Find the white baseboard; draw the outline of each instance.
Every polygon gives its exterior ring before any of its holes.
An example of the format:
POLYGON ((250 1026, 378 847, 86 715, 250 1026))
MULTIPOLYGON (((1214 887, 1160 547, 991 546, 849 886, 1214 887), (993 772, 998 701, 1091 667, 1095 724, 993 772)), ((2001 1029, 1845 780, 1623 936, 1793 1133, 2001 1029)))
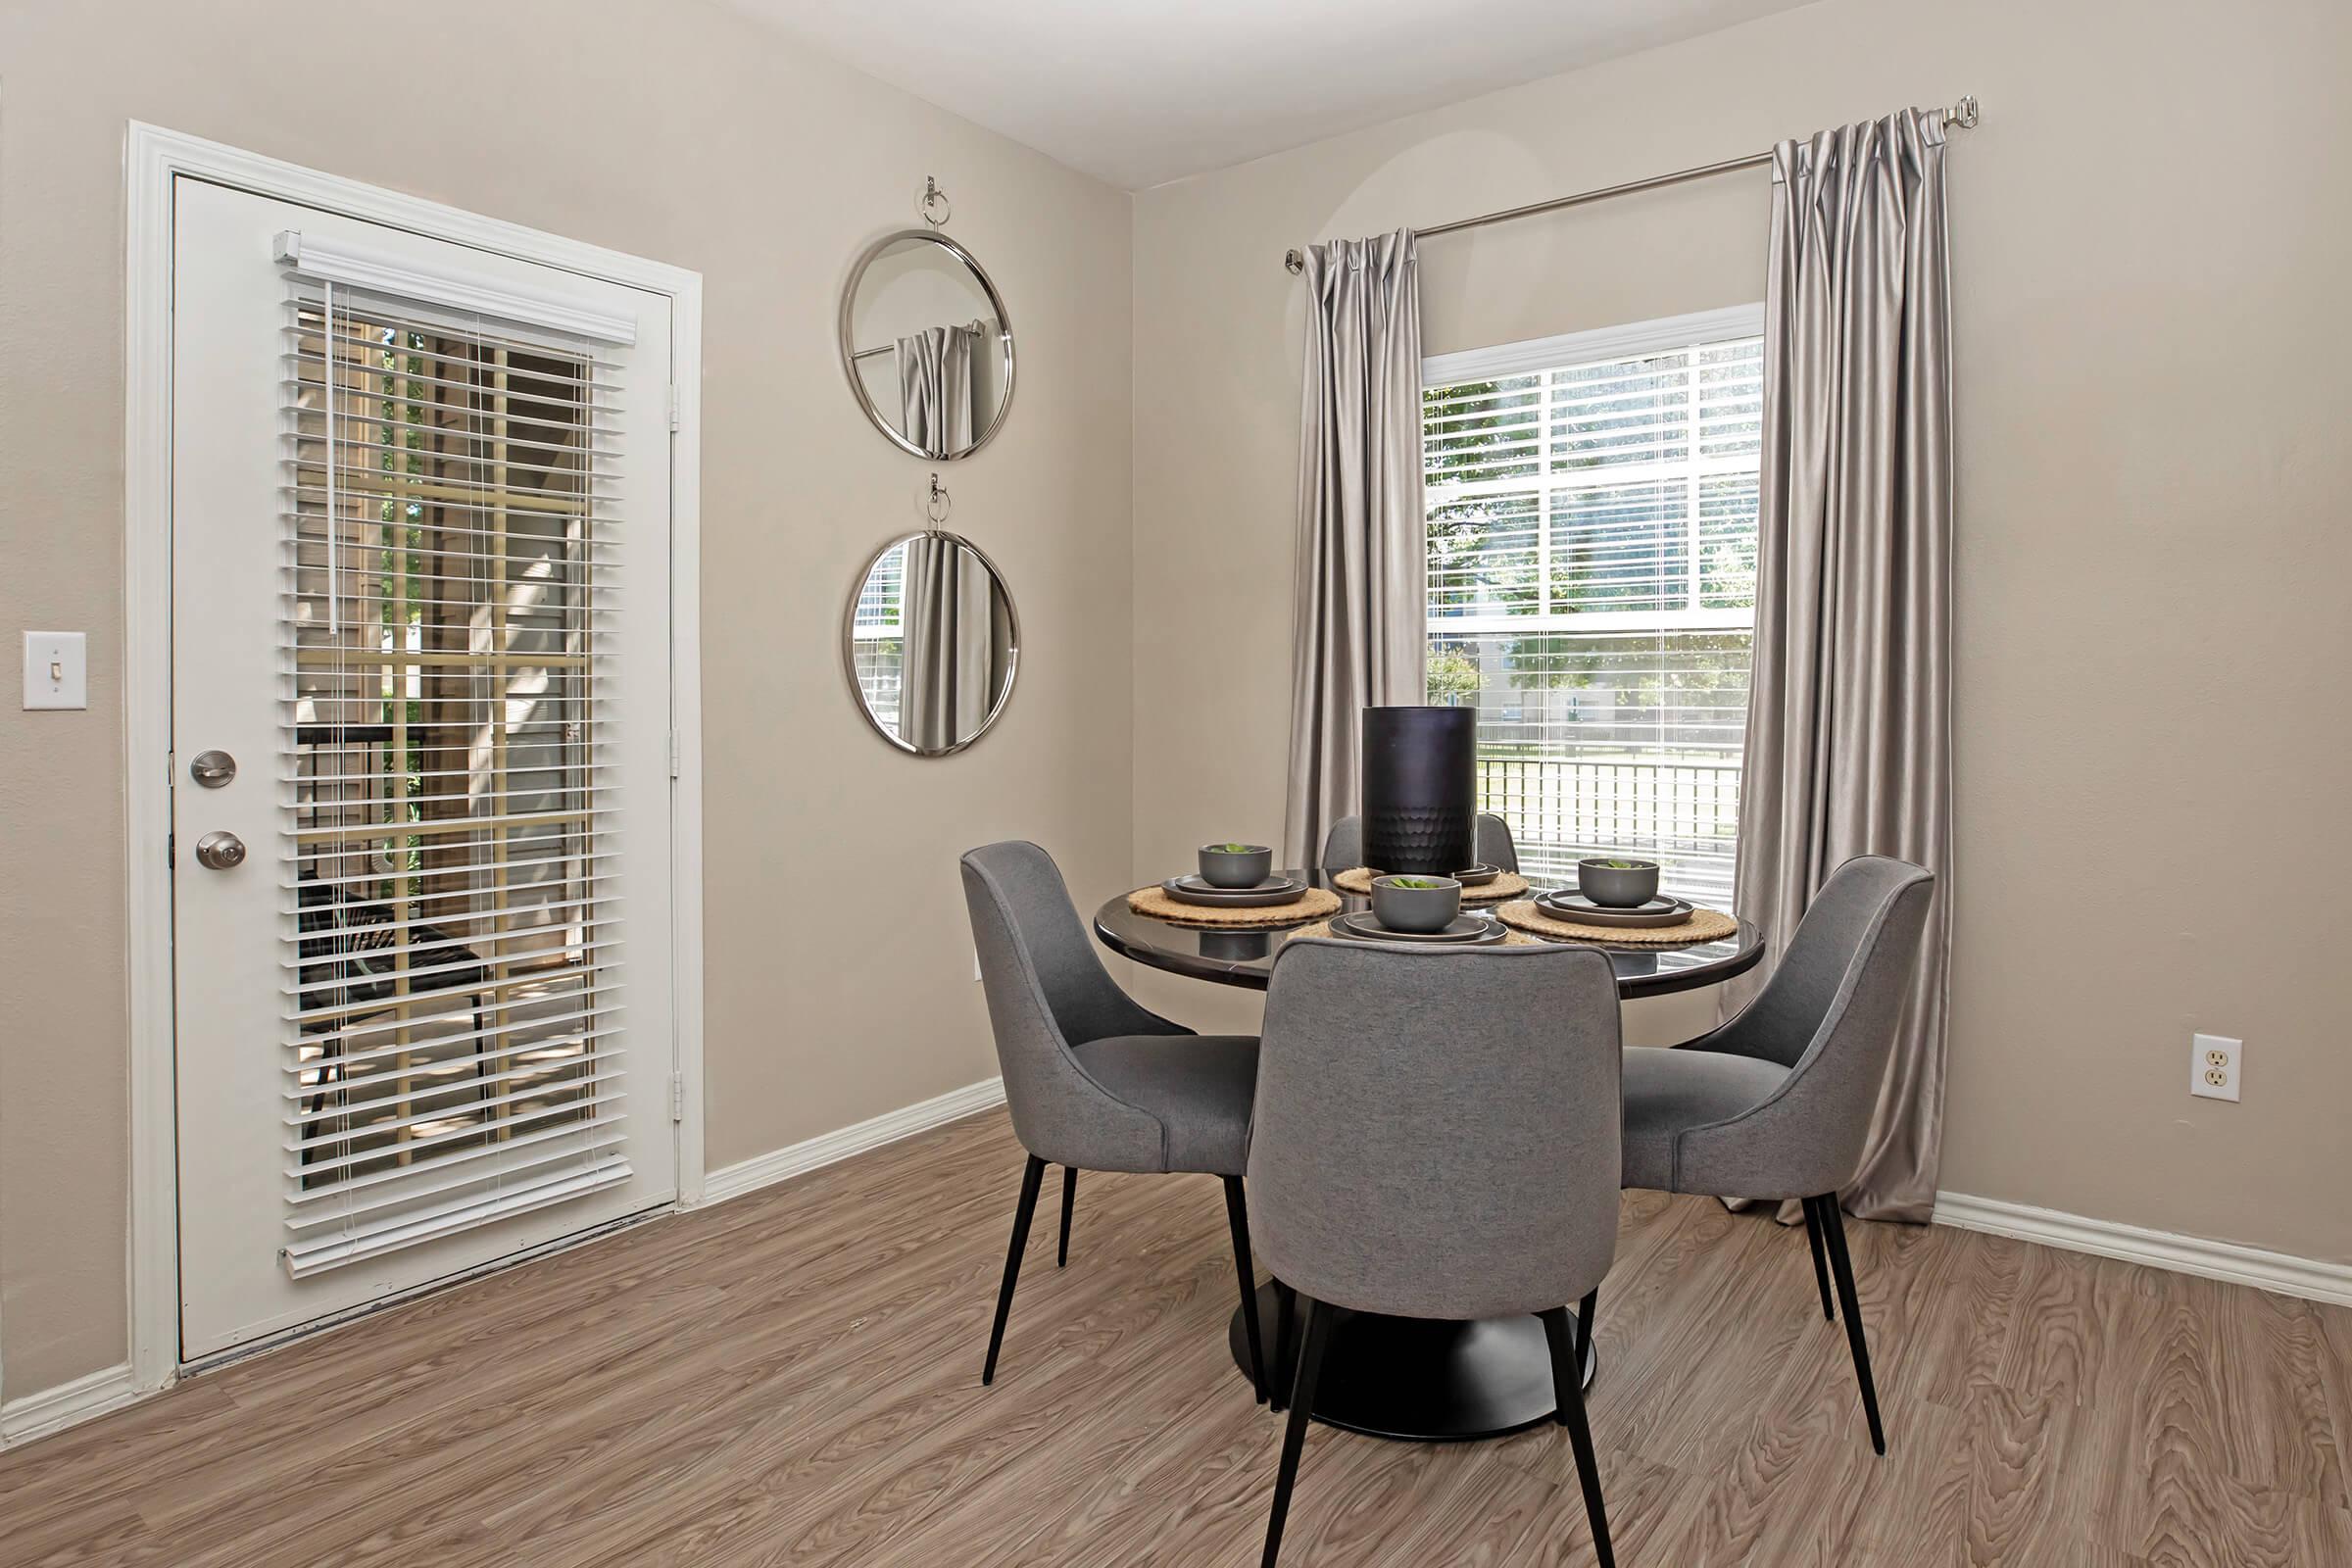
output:
POLYGON ((1002 1077, 994 1077, 861 1122, 706 1174, 702 1202, 709 1203, 738 1197, 1002 1103, 1004 1097, 1002 1077))
POLYGON ((1950 1193, 1937 1193, 1933 1222, 2034 1242, 2063 1250, 2112 1257, 2173 1271, 2250 1286, 2287 1296, 2335 1304, 2352 1304, 2352 1264, 2310 1259, 2235 1244, 2169 1233, 2008 1201, 1950 1193))
POLYGON ((64 1384, 8 1400, 0 1409, 0 1448, 25 1443, 127 1404, 151 1391, 140 1390, 127 1362, 79 1377, 64 1384))

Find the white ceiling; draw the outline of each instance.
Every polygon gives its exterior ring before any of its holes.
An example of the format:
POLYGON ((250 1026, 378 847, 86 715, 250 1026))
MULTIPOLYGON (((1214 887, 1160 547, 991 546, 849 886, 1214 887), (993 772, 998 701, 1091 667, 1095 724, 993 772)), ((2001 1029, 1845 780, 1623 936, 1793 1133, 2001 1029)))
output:
POLYGON ((1127 188, 1139 188, 1228 166, 1390 119, 1796 7, 1808 0, 730 0, 816 49, 1086 172, 1127 188))

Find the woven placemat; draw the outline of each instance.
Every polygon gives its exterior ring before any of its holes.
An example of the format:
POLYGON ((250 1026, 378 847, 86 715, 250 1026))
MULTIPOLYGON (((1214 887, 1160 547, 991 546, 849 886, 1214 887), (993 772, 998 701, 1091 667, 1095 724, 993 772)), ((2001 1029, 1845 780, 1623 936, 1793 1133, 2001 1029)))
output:
POLYGON ((1130 892, 1126 899, 1131 911, 1174 924, 1218 929, 1257 929, 1287 927, 1304 920, 1325 918, 1341 909, 1342 902, 1337 895, 1325 889, 1310 889, 1291 904, 1250 907, 1219 907, 1183 903, 1169 896, 1161 886, 1154 885, 1130 892))
MULTIPOLYGON (((1293 933, 1293 940, 1308 937, 1326 937, 1332 935, 1330 920, 1326 919, 1293 933)), ((1508 933, 1500 945, 1535 946, 1544 945, 1539 939, 1514 930, 1508 933)), ((1414 943, 1413 947, 1444 951, 1444 945, 1414 943)), ((1348 941, 1359 940, 1352 938, 1344 938, 1348 941)))
POLYGON ((1544 937, 1626 946, 1685 946, 1727 938, 1736 935, 1739 926, 1734 916, 1705 907, 1695 909, 1690 919, 1676 926, 1629 928, 1589 924, 1556 918, 1543 912, 1532 899, 1504 905, 1494 912, 1499 919, 1513 929, 1544 937))
MULTIPOLYGON (((1493 882, 1479 886, 1462 888, 1462 902, 1466 905, 1490 904, 1520 897, 1529 891, 1530 885, 1526 878, 1517 872, 1500 872, 1493 882)), ((1337 873, 1333 884, 1341 891, 1358 896, 1370 896, 1372 878, 1381 873, 1366 867, 1357 867, 1337 873)))

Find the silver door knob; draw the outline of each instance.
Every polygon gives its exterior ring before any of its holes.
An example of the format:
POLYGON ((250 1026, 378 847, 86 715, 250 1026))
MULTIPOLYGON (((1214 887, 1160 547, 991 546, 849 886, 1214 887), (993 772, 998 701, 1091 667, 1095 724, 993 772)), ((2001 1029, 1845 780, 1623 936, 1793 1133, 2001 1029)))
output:
POLYGON ((201 865, 216 870, 230 869, 242 863, 246 856, 246 846, 235 834, 224 831, 214 831, 200 838, 196 847, 196 858, 201 865))

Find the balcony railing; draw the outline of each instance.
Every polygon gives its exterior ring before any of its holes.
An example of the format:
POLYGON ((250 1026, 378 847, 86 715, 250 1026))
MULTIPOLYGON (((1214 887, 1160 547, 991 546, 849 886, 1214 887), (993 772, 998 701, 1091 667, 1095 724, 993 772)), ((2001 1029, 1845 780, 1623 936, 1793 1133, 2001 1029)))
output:
POLYGON ((1664 890, 1721 909, 1731 907, 1740 771, 1738 762, 1595 760, 1487 754, 1479 758, 1480 806, 1510 824, 1524 873, 1540 886, 1574 883, 1578 858, 1618 853, 1655 858, 1661 863, 1664 890))

